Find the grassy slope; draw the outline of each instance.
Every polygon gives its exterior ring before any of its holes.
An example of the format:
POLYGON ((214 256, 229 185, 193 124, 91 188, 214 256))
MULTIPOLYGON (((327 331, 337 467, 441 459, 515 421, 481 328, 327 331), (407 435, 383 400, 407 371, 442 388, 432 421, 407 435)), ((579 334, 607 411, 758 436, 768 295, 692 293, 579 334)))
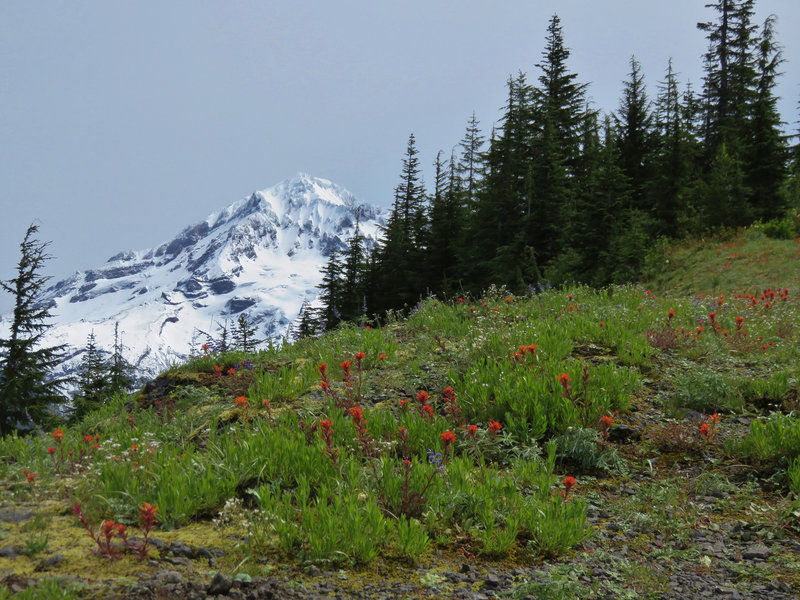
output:
MULTIPOLYGON (((303 559, 338 567, 360 562, 358 574, 341 585, 363 585, 378 572, 407 579, 409 558, 417 553, 399 542, 397 486, 402 487, 406 457, 412 460, 425 500, 415 514, 418 537, 430 539, 418 563, 427 568, 456 570, 467 555, 482 569, 537 564, 546 557, 563 566, 577 561, 587 547, 598 554, 616 549, 609 531, 628 531, 639 560, 617 566, 626 587, 644 595, 665 585, 647 567, 648 530, 661 532, 664 549, 659 558, 667 573, 697 563, 698 550, 685 532, 737 521, 768 536, 797 536, 798 524, 785 455, 745 445, 749 422, 775 408, 785 412, 797 407, 800 242, 773 242, 751 232, 735 238, 687 245, 671 250, 650 290, 633 286, 597 291, 579 287, 512 299, 500 290, 463 303, 426 301, 410 319, 369 330, 349 329, 254 356, 227 355, 203 358, 165 374, 154 392, 135 397, 140 408, 129 412, 119 398, 55 442, 53 437, 0 441, 0 509, 29 511, 41 516, 16 524, 0 521, 0 544, 35 550, 36 541, 47 540, 46 548, 30 557, 0 558, 0 572, 39 576, 43 558, 59 553, 65 560, 43 568, 48 576, 71 574, 94 581, 135 577, 151 568, 129 556, 113 561, 91 553, 95 546, 68 509, 79 498, 91 520, 112 518, 135 526, 138 505, 156 503, 165 530, 155 533, 162 540, 223 549, 219 568, 259 575, 285 563, 299 580, 303 559), (319 507, 300 511, 303 481, 309 481, 312 502, 332 488, 343 498, 334 528, 354 537, 370 526, 376 548, 320 549, 306 529, 323 520, 319 507), (324 362, 340 405, 348 402, 364 408, 368 431, 359 441, 350 413, 320 391, 318 365, 324 362), (348 359, 357 381, 355 352, 365 352, 359 392, 343 384, 340 363, 348 359), (251 512, 258 507, 299 526, 282 534, 251 512), (423 487, 434 468, 426 459, 428 449, 444 453, 447 466, 428 489, 423 487), (462 419, 446 413, 443 393, 448 385, 456 391, 462 419), (418 391, 427 391, 436 416, 428 420, 415 403, 418 391), (561 503, 562 479, 571 474, 578 480, 570 503, 561 503), (711 437, 700 434, 699 423, 713 412, 722 416, 711 437), (329 451, 319 433, 324 418, 333 419, 329 451), (697 498, 720 495, 720 505, 704 510, 697 498), (386 471, 377 472, 369 455, 383 455, 386 471), (588 529, 581 526, 587 510, 600 514, 588 529), (440 435, 452 430, 457 439, 448 450, 440 435), (548 522, 536 522, 527 510, 548 512, 548 522), (548 443, 557 443, 555 463, 547 461, 548 443), (615 419, 610 433, 598 420, 605 415, 615 419), (458 424, 480 426, 473 438, 458 424), (498 435, 488 429, 494 419, 504 426, 498 435), (556 377, 570 374, 568 393, 556 377), (538 347, 514 358, 519 345, 538 347), (368 521, 365 506, 382 508, 368 521), (767 287, 778 291, 776 298, 760 296, 767 287), (95 443, 83 441, 88 434, 101 436, 95 443), (30 483, 22 469, 37 473, 30 483), (246 408, 233 400, 246 396, 246 408)), ((744 582, 779 578, 797 586, 791 571, 776 567, 768 573, 744 572, 744 582)), ((206 563, 198 560, 177 568, 194 577, 208 578, 206 563)), ((551 584, 570 598, 570 581, 551 584)), ((594 592, 613 591, 611 582, 596 582, 594 592)))

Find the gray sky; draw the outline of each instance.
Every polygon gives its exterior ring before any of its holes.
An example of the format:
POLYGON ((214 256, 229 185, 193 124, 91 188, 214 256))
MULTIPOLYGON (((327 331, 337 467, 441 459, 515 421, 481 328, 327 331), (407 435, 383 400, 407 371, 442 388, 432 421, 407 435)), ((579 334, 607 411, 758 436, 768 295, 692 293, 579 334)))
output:
MULTIPOLYGON (((0 279, 12 277, 25 227, 37 219, 42 239, 52 241, 46 274, 59 279, 81 269, 97 266, 119 251, 155 246, 216 209, 301 171, 335 181, 366 202, 389 206, 409 133, 415 134, 428 181, 436 152, 456 146, 474 110, 487 138, 505 100, 507 77, 523 70, 535 82, 549 18, 556 12, 561 17, 566 45, 573 51, 568 66, 586 84, 596 109, 615 110, 632 54, 641 62, 652 97, 671 56, 682 81, 701 88, 701 57, 708 44, 695 22, 716 18, 703 0, 408 0, 404 2, 339 0, 138 0, 132 3, 103 0, 4 0, 0 10, 0 279)), ((795 132, 800 92, 800 3, 796 0, 758 0, 757 22, 771 13, 778 15, 777 33, 786 57, 779 89, 782 115, 795 132)), ((0 311, 11 307, 9 296, 1 295, 0 311)))

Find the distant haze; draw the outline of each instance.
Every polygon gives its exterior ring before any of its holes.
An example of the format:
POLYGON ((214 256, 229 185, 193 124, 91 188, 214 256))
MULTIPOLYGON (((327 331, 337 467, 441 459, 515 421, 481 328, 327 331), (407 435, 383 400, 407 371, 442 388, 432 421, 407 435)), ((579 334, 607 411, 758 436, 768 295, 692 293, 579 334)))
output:
MULTIPOLYGON (((415 134, 428 181, 436 151, 450 152, 462 136, 467 121, 474 110, 487 139, 505 101, 507 77, 523 70, 535 83, 549 18, 558 12, 571 55, 567 65, 589 86, 588 94, 597 109, 616 110, 632 54, 641 62, 651 98, 671 56, 682 83, 690 80, 697 91, 702 86, 702 57, 708 42, 695 23, 717 18, 703 0, 568 2, 552 0, 411 0, 406 2, 273 0, 232 2, 203 0, 138 1, 76 0, 70 2, 10 0, 0 3, 0 187, 0 279, 11 278, 26 227, 36 219, 54 257, 45 272, 59 280, 77 270, 97 266, 118 251, 154 247, 211 212, 302 171, 334 181, 365 202, 389 206, 409 132, 415 134)), ((786 61, 778 90, 781 112, 795 133, 800 91, 800 7, 798 0, 759 0, 755 23, 772 13, 778 16, 777 31, 786 61)), ((1 295, 0 312, 11 307, 11 297, 1 295)))

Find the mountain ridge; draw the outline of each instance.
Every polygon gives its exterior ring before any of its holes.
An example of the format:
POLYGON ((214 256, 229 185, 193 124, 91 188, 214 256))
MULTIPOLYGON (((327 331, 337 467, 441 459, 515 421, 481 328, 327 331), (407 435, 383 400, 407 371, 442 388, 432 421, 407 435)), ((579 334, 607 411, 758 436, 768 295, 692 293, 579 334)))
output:
MULTIPOLYGON (((149 249, 120 251, 98 267, 82 270, 48 288, 41 299, 50 304, 52 325, 43 343, 67 345, 69 355, 62 368, 64 373, 74 372, 90 332, 94 332, 99 347, 112 347, 114 323, 118 322, 127 360, 148 377, 189 355, 193 337, 214 332, 216 324, 236 319, 243 312, 261 339, 280 339, 296 318, 304 301, 316 301, 323 265, 333 249, 344 250, 358 223, 368 245, 373 245, 385 220, 384 209, 359 202, 350 192, 328 180, 300 173, 233 203, 182 229, 175 237, 149 249)), ((3 325, 7 327, 9 315, 3 316, 3 325)))

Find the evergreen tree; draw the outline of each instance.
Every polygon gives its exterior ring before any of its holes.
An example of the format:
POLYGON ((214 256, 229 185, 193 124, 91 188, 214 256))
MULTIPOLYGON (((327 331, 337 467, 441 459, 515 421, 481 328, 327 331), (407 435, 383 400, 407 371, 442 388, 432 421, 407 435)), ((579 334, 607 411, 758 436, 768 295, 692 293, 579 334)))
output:
POLYGON ((464 136, 459 143, 462 150, 457 169, 457 173, 452 174, 458 176, 462 183, 466 205, 470 207, 474 204, 478 190, 478 186, 483 174, 483 159, 481 150, 485 141, 481 133, 478 121, 474 112, 468 122, 464 136))
POLYGON ((228 321, 226 318, 225 320, 217 324, 217 332, 218 336, 213 345, 216 352, 223 353, 229 351, 230 347, 229 335, 230 333, 228 321))
POLYGON ((777 98, 774 93, 779 66, 783 61, 780 49, 774 39, 774 16, 769 16, 764 23, 757 50, 757 74, 756 94, 752 108, 752 120, 749 128, 750 139, 745 182, 751 193, 754 217, 758 219, 767 220, 780 216, 785 207, 784 186, 787 175, 787 151, 785 139, 781 129, 782 123, 777 107, 777 98))
POLYGON ((459 191, 456 186, 455 160, 452 154, 448 165, 444 162, 439 151, 434 164, 435 171, 434 190, 431 200, 430 221, 430 237, 425 261, 428 267, 428 287, 433 290, 440 291, 448 294, 454 292, 457 275, 458 249, 462 235, 461 227, 463 220, 459 197, 459 191))
POLYGON ((563 161, 566 168, 571 171, 579 159, 580 149, 580 134, 584 116, 586 84, 577 83, 577 74, 568 71, 566 62, 571 53, 564 43, 563 32, 559 17, 555 15, 551 18, 547 31, 546 43, 542 61, 537 65, 542 72, 539 78, 543 116, 552 128, 553 141, 563 151, 563 161))
POLYGON ((303 300, 297 320, 297 325, 294 329, 294 335, 296 340, 314 336, 316 332, 317 325, 315 322, 313 311, 307 299, 303 300))
POLYGON ((235 348, 240 351, 247 353, 255 353, 258 344, 262 342, 256 338, 256 327, 250 325, 246 317, 243 313, 238 316, 236 329, 233 332, 233 340, 235 348))
POLYGON ((539 262, 545 265, 561 251, 563 224, 574 215, 577 198, 575 192, 576 174, 580 168, 581 154, 581 135, 585 117, 585 94, 586 84, 577 84, 577 74, 568 71, 566 62, 570 55, 569 49, 565 46, 560 20, 555 14, 548 25, 543 61, 537 65, 541 71, 536 114, 539 125, 539 130, 532 149, 533 187, 534 191, 531 214, 531 232, 529 238, 534 241, 539 262))
POLYGON ((381 312, 387 309, 413 305, 424 291, 425 277, 425 267, 423 260, 429 231, 426 212, 424 187, 421 180, 418 155, 413 134, 411 133, 402 163, 401 182, 395 189, 395 197, 387 224, 383 229, 383 235, 378 252, 377 269, 374 279, 376 286, 373 310, 381 312))
POLYGON ((330 253, 328 261, 322 271, 322 281, 317 287, 320 291, 320 299, 322 306, 319 312, 319 321, 322 329, 328 331, 334 329, 341 320, 342 293, 343 287, 342 276, 343 270, 341 266, 337 249, 333 248, 330 253))
POLYGON ((651 169, 654 148, 653 121, 640 63, 632 56, 630 62, 631 69, 628 80, 624 82, 623 94, 620 106, 614 117, 619 146, 620 167, 629 180, 631 191, 629 197, 632 203, 631 207, 644 211, 649 209, 646 197, 646 190, 652 176, 651 169))
POLYGON ((97 345, 94 331, 91 331, 87 339, 87 343, 78 370, 78 379, 79 387, 73 398, 73 410, 70 416, 70 422, 75 423, 80 422, 88 413, 98 408, 107 401, 110 394, 110 383, 109 379, 110 369, 103 352, 97 345))
POLYGON ((43 265, 50 257, 46 252, 47 244, 34 239, 39 226, 30 225, 20 246, 21 254, 14 278, 0 282, 0 286, 14 296, 15 301, 9 339, 0 339, 0 434, 5 435, 18 430, 26 431, 35 426, 48 426, 55 417, 54 407, 65 401, 60 392, 63 380, 53 377, 53 369, 60 363, 63 346, 42 346, 42 338, 50 327, 46 321, 50 317, 48 305, 41 302, 41 294, 49 278, 40 274, 43 265))
POLYGON ((678 87, 677 76, 673 69, 670 58, 664 80, 659 83, 655 112, 655 150, 652 160, 653 176, 650 181, 647 196, 650 202, 655 225, 654 235, 676 237, 684 231, 688 208, 688 201, 698 150, 696 138, 692 134, 686 106, 682 102, 678 87))
POLYGON ((115 321, 114 334, 114 344, 112 350, 112 354, 108 362, 108 376, 109 392, 116 394, 124 394, 130 391, 134 383, 134 378, 135 368, 127 360, 123 355, 124 346, 119 331, 119 323, 115 321))
POLYGON ((344 320, 357 320, 361 313, 361 307, 363 295, 362 282, 362 276, 364 269, 364 252, 363 243, 364 239, 359 230, 360 214, 360 209, 356 208, 356 220, 354 232, 348 243, 348 249, 344 257, 344 268, 340 302, 341 315, 344 320))
POLYGON ((726 144, 722 144, 706 177, 699 181, 698 187, 702 224, 709 230, 720 227, 738 227, 746 225, 752 221, 752 215, 746 200, 749 194, 744 178, 744 172, 740 161, 737 156, 728 152, 726 144))

